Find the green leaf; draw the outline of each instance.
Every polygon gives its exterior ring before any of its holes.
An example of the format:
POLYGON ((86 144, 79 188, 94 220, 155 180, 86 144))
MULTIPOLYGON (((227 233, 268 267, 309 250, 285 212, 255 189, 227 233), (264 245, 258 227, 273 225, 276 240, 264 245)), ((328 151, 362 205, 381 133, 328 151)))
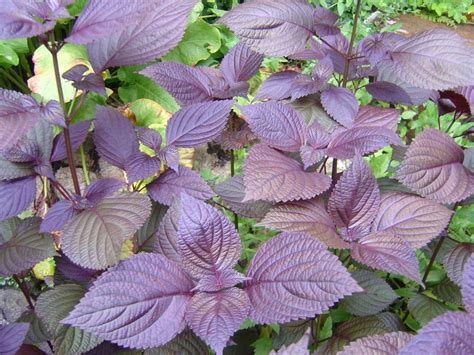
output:
POLYGON ((433 319, 449 310, 440 302, 434 299, 423 294, 418 294, 410 298, 408 302, 408 309, 412 315, 414 319, 418 321, 422 327, 433 319))
POLYGON ((95 336, 78 328, 61 324, 60 321, 68 315, 83 296, 85 291, 82 286, 70 284, 57 286, 53 289, 46 292, 42 293, 38 299, 35 307, 38 315, 45 323, 47 328, 54 334, 54 346, 55 354, 79 354, 92 349, 103 341, 95 336))
POLYGON ((180 44, 164 57, 164 60, 177 62, 189 65, 195 65, 200 61, 208 59, 212 53, 216 52, 220 49, 221 43, 221 36, 218 29, 199 18, 197 21, 189 25, 180 44))
POLYGON ((254 355, 268 355, 272 349, 272 339, 270 338, 261 338, 256 341, 252 343, 252 345, 255 349, 254 355))
POLYGON ((148 99, 139 99, 132 103, 130 107, 136 118, 136 125, 138 126, 151 128, 159 131, 164 138, 165 129, 168 121, 171 117, 170 113, 155 101, 148 99))
POLYGON ((462 296, 461 292, 460 287, 450 280, 446 278, 443 282, 435 286, 432 291, 435 296, 447 302, 459 305, 463 304, 462 303, 462 296))
POLYGON ((204 354, 208 354, 208 348, 206 344, 190 330, 185 330, 171 341, 162 346, 155 348, 149 349, 144 352, 144 355, 187 355, 204 354))
POLYGON ((0 66, 8 67, 13 66, 15 66, 19 64, 19 58, 17 54, 12 48, 2 43, 0 43, 0 66))
POLYGON ((272 333, 272 337, 273 341, 272 343, 274 348, 277 349, 281 348, 282 346, 286 346, 297 342, 301 339, 306 331, 310 326, 311 320, 300 320, 281 324, 280 328, 280 332, 277 334, 276 332, 272 333))
MULTIPOLYGON (((33 58, 35 75, 28 80, 28 85, 32 92, 41 95, 44 102, 51 100, 59 101, 56 85, 52 55, 44 45, 43 45, 34 52, 33 58)), ((86 47, 80 45, 68 44, 64 45, 58 53, 59 68, 61 75, 74 66, 80 64, 84 64, 90 68, 86 47)), ((63 90, 65 101, 67 102, 71 101, 74 95, 75 91, 71 81, 66 80, 61 77, 61 83, 63 90)))
POLYGON ((4 45, 12 49, 15 53, 20 54, 25 54, 29 53, 29 49, 27 39, 25 38, 20 38, 16 39, 4 40, 0 41, 0 45, 4 45))
POLYGON ((149 99, 154 101, 161 105, 166 111, 175 112, 180 108, 172 96, 165 90, 156 84, 150 79, 134 72, 132 66, 118 69, 118 78, 125 83, 118 89, 118 93, 121 100, 126 103, 133 102, 139 99, 149 99))

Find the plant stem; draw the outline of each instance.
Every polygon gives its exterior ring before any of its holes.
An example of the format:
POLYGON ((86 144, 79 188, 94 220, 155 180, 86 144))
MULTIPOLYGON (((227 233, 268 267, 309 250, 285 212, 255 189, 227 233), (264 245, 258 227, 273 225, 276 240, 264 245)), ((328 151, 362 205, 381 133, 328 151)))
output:
POLYGON ((43 190, 45 205, 45 213, 47 213, 48 209, 48 179, 47 177, 43 177, 43 190))
POLYGON ((313 342, 314 348, 315 350, 317 347, 319 342, 320 332, 323 315, 320 315, 318 316, 312 320, 311 325, 311 334, 313 338, 313 342))
POLYGON ((337 177, 337 159, 335 158, 333 158, 332 165, 332 170, 331 174, 332 180, 332 184, 335 185, 337 177))
MULTIPOLYGON (((232 148, 230 151, 230 169, 231 176, 232 178, 235 174, 235 156, 234 151, 232 148)), ((235 212, 234 215, 234 225, 237 231, 239 230, 239 221, 238 216, 235 212)))
POLYGON ((343 76, 342 87, 346 87, 348 79, 349 73, 350 64, 353 48, 355 42, 357 31, 358 22, 360 13, 361 4, 361 0, 357 0, 352 30, 350 42, 347 54, 346 53, 345 60, 344 71, 343 76))
POLYGON ((27 285, 23 282, 25 281, 19 279, 18 276, 14 275, 12 277, 14 280, 18 285, 22 293, 25 298, 31 309, 34 309, 34 305, 29 294, 29 290, 27 285))
MULTIPOLYGON (((76 169, 74 162, 73 150, 69 130, 66 126, 63 130, 64 134, 67 156, 68 163, 70 170, 76 195, 81 195, 80 187, 76 169)), ((59 101, 64 113, 66 112, 66 108, 63 90, 62 88, 58 57, 58 47, 54 41, 54 36, 52 36, 52 46, 50 47, 50 51, 52 55, 55 77, 56 84, 58 93, 59 101)), ((67 126, 69 124, 67 116, 65 114, 65 120, 67 126)))
POLYGON ((86 185, 89 185, 90 183, 89 173, 88 170, 86 161, 85 154, 82 143, 79 148, 80 155, 83 172, 84 177, 86 185))
POLYGON ((9 80, 16 85, 18 89, 20 89, 23 93, 27 94, 31 92, 30 91, 28 87, 21 81, 17 80, 12 74, 3 68, 0 68, 0 73, 2 74, 9 80))
MULTIPOLYGON (((429 274, 431 268, 438 254, 445 239, 445 237, 443 236, 441 236, 430 259, 429 263, 426 269, 422 279, 422 284, 424 284, 429 274)), ((418 289, 418 293, 422 291, 423 290, 423 286, 421 284, 418 289)))

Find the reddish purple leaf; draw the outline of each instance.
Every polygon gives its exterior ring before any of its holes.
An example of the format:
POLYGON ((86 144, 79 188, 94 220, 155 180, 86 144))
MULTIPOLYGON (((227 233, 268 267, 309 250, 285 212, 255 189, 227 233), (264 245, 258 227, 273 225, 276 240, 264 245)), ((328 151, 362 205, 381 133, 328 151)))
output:
POLYGON ((304 0, 294 0, 291 4, 284 0, 254 0, 240 5, 235 8, 224 15, 220 21, 229 27, 240 39, 244 44, 261 53, 272 56, 286 56, 297 52, 303 49, 311 34, 313 26, 313 8, 304 0))
POLYGON ((334 189, 329 200, 328 209, 337 226, 342 227, 350 228, 370 225, 376 216, 380 205, 380 192, 376 180, 367 164, 361 156, 357 155, 350 166, 343 174, 334 189))
POLYGON ((247 81, 257 73, 264 56, 257 53, 242 43, 237 43, 223 59, 220 65, 220 70, 228 83, 234 83, 243 81, 247 81))
POLYGON ((231 336, 238 330, 242 322, 247 318, 249 311, 249 301, 247 295, 243 290, 236 288, 230 288, 217 293, 198 293, 192 297, 188 308, 186 312, 186 322, 193 331, 197 335, 210 345, 217 355, 223 355, 223 350, 231 336))
POLYGON ((13 323, 9 324, 0 325, 0 347, 2 355, 13 355, 22 353, 23 352, 18 352, 27 334, 30 324, 28 323, 13 323))
POLYGON ((373 223, 372 230, 375 232, 385 231, 390 232, 402 238, 408 242, 412 248, 419 248, 424 246, 441 233, 446 228, 450 221, 453 212, 445 207, 432 201, 414 195, 398 192, 389 193, 383 194, 377 216, 373 223))
POLYGON ((463 302, 467 310, 472 314, 474 314, 474 256, 471 256, 464 266, 463 274, 462 287, 463 302))
POLYGON ((401 355, 426 354, 440 355, 447 354, 472 354, 474 351, 474 344, 472 336, 474 333, 474 316, 461 312, 447 312, 433 320, 419 331, 406 346, 400 352, 401 355))
POLYGON ((104 178, 94 182, 85 188, 84 196, 90 203, 94 204, 98 203, 101 199, 112 195, 120 189, 124 187, 124 183, 122 181, 112 178, 104 178))
POLYGON ((224 130, 233 102, 232 100, 226 100, 204 103, 194 104, 183 108, 173 115, 167 125, 166 132, 166 144, 178 147, 195 147, 208 142, 214 139, 224 130))
MULTIPOLYGON (((79 147, 85 140, 88 134, 91 123, 90 121, 82 121, 72 125, 68 127, 71 140, 71 144, 73 151, 76 151, 79 147)), ((64 132, 62 132, 57 136, 55 137, 53 145, 53 151, 51 155, 51 162, 63 160, 67 158, 66 145, 64 139, 64 132)))
POLYGON ((180 171, 179 170, 179 160, 180 158, 178 149, 174 146, 167 146, 160 150, 157 154, 158 158, 167 166, 174 170, 176 172, 180 171))
POLYGON ((293 101, 305 96, 307 96, 316 93, 321 90, 325 87, 325 82, 324 82, 316 78, 309 77, 311 76, 301 74, 296 77, 293 81, 290 89, 291 93, 291 100, 293 101))
POLYGON ((275 102, 270 102, 239 107, 254 134, 265 143, 274 148, 286 151, 293 152, 299 151, 304 142, 305 132, 305 126, 304 122, 295 109, 288 105, 275 102))
POLYGON ((323 37, 335 35, 340 33, 340 29, 336 25, 337 19, 338 21, 338 16, 334 13, 318 5, 314 10, 313 16, 314 18, 314 26, 313 28, 315 33, 319 36, 323 37))
POLYGON ((88 50, 90 61, 96 73, 110 67, 139 64, 143 64, 151 60, 162 56, 176 46, 183 36, 189 15, 197 0, 183 0, 178 2, 171 0, 163 0, 158 2, 154 2, 150 8, 135 21, 131 21, 130 25, 123 27, 118 31, 114 30, 113 34, 88 44, 88 50))
POLYGON ((287 232, 304 232, 318 239, 329 247, 336 248, 348 248, 348 244, 341 239, 336 232, 334 223, 325 208, 324 203, 321 199, 312 199, 310 200, 293 202, 276 205, 267 213, 265 217, 258 225, 287 232))
POLYGON ((141 253, 128 259, 101 275, 75 308, 62 323, 78 327, 99 337, 125 347, 148 348, 164 344, 172 339, 184 329, 185 325, 184 317, 187 305, 191 297, 190 291, 193 287, 193 282, 182 269, 179 265, 158 254, 141 253))
POLYGON ((161 62, 151 65, 140 72, 140 73, 150 78, 158 84, 163 87, 183 106, 212 100, 211 83, 210 79, 201 71, 196 68, 189 67, 182 64, 170 62, 161 62))
POLYGON ((371 65, 377 65, 380 61, 389 57, 389 49, 397 43, 403 41, 404 37, 398 34, 391 32, 386 32, 382 33, 376 33, 368 36, 358 43, 358 50, 364 55, 371 65))
POLYGON ((467 262, 471 257, 471 255, 474 255, 474 244, 462 243, 456 245, 446 253, 443 259, 443 263, 447 274, 450 279, 459 286, 462 286, 462 280, 463 276, 464 268, 467 262))
POLYGON ((462 87, 457 90, 460 94, 464 96, 468 102, 470 107, 470 110, 471 114, 474 114, 474 85, 470 85, 472 86, 468 86, 462 87))
POLYGON ((62 200, 57 202, 48 209, 48 211, 43 220, 40 227, 40 233, 50 233, 56 231, 61 231, 66 223, 80 212, 79 210, 74 208, 74 202, 66 200, 62 200))
POLYGON ((83 268, 75 264, 65 255, 61 255, 60 257, 55 257, 55 284, 57 284, 58 276, 61 280, 72 281, 83 284, 87 284, 94 278, 96 274, 95 270, 83 268))
POLYGON ((152 157, 142 152, 138 152, 133 155, 129 157, 127 161, 125 166, 125 170, 127 174, 127 179, 129 183, 132 183, 147 178, 160 172, 161 168, 161 162, 159 158, 154 156, 152 157))
POLYGON ((273 74, 265 80, 259 89, 257 93, 256 98, 260 100, 265 99, 277 100, 281 100, 286 98, 291 97, 292 93, 291 91, 293 83, 296 77, 297 77, 301 74, 297 72, 289 70, 290 71, 286 71, 278 72, 273 74))
POLYGON ((6 0, 2 2, 2 7, 0 10, 0 39, 8 39, 32 37, 42 34, 54 28, 55 22, 50 20, 41 23, 34 17, 43 18, 42 14, 37 12, 31 11, 35 4, 24 0, 6 0))
POLYGON ((303 163, 304 169, 307 169, 312 166, 319 162, 324 158, 326 151, 325 149, 321 149, 315 148, 309 145, 303 145, 300 149, 300 156, 303 163))
POLYGON ((113 165, 118 167, 124 170, 129 158, 139 152, 138 143, 134 128, 131 122, 117 111, 113 109, 101 106, 97 106, 96 113, 94 136, 94 141, 98 152, 102 158, 113 165))
POLYGON ((217 271, 231 268, 236 264, 240 257, 241 248, 239 236, 231 222, 219 211, 203 202, 196 199, 185 194, 182 194, 178 234, 178 245, 182 260, 182 264, 191 276, 198 278, 208 275, 212 275, 217 271))
MULTIPOLYGON (((31 162, 18 162, 20 163, 15 162, 11 155, 11 150, 4 153, 0 153, 0 181, 11 180, 28 176, 35 175, 34 167, 31 162)), ((28 158, 24 160, 28 161, 28 158)), ((21 158, 21 152, 20 155, 21 158)))
POLYGON ((246 193, 244 201, 255 200, 262 200, 272 202, 285 202, 303 199, 309 199, 316 196, 327 190, 330 186, 330 178, 320 173, 304 172, 302 164, 263 144, 260 144, 252 147, 247 157, 243 168, 246 193))
POLYGON ((64 113, 59 103, 59 102, 52 100, 48 101, 46 105, 40 105, 40 114, 42 119, 53 125, 57 125, 62 127, 66 127, 64 119, 64 113))
POLYGON ((161 146, 162 140, 160 133, 159 133, 153 129, 141 127, 137 127, 137 135, 139 139, 143 144, 156 152, 158 152, 159 151, 161 146))
POLYGON ((233 269, 224 269, 223 271, 219 270, 210 275, 207 275, 200 278, 194 290, 205 292, 216 292, 235 286, 240 283, 241 283, 246 279, 244 275, 238 272, 233 269))
POLYGON ((343 351, 337 353, 339 355, 367 354, 376 355, 398 355, 400 350, 413 338, 413 335, 405 332, 393 332, 380 335, 376 335, 362 338, 350 343, 344 347, 343 351))
POLYGON ((326 246, 311 236, 301 233, 290 233, 284 232, 264 243, 259 249, 250 264, 247 275, 252 280, 244 282, 244 288, 248 295, 252 306, 251 313, 251 318, 258 323, 288 322, 296 319, 313 317, 326 311, 335 303, 346 295, 362 291, 336 256, 326 250, 326 246))
POLYGON ((400 113, 398 110, 389 108, 382 108, 374 106, 364 106, 360 108, 354 121, 354 126, 359 127, 384 127, 389 129, 395 132, 397 128, 398 120, 399 122, 400 113))
POLYGON ((418 105, 423 103, 428 100, 432 91, 429 90, 416 88, 403 85, 403 87, 398 84, 387 81, 382 81, 380 77, 379 80, 375 82, 367 84, 365 88, 374 99, 384 101, 395 104, 418 105))
POLYGON ((378 232, 367 235, 351 245, 351 250, 350 255, 357 261, 372 268, 380 269, 384 271, 403 275, 421 284, 422 283, 420 275, 418 262, 414 251, 405 240, 389 232, 378 232))
POLYGON ((148 192, 151 198, 156 201, 168 206, 172 204, 174 198, 179 197, 181 193, 185 193, 193 197, 203 200, 207 200, 214 196, 213 192, 206 182, 202 179, 198 173, 184 166, 180 166, 177 172, 173 170, 169 169, 163 173, 147 187, 148 192))
POLYGON ((36 195, 37 186, 36 183, 36 176, 31 176, 27 177, 9 181, 0 181, 0 221, 17 215, 27 209, 32 203, 36 195))
POLYGON ((321 92, 321 102, 324 108, 328 113, 332 117, 339 123, 345 127, 348 128, 352 127, 355 118, 359 109, 359 104, 353 93, 349 90, 345 88, 332 87, 321 92))
POLYGON ((327 153, 330 156, 339 159, 351 159, 356 153, 357 150, 359 154, 363 155, 375 152, 379 149, 391 144, 400 145, 401 141, 398 135, 390 129, 382 127, 360 126, 356 126, 346 130, 341 130, 340 132, 335 134, 328 146, 327 153))
POLYGON ((167 211, 162 220, 155 234, 153 247, 153 251, 163 255, 172 260, 179 263, 181 262, 181 258, 177 244, 179 222, 180 208, 180 203, 177 199, 167 211))
POLYGON ((316 80, 322 83, 326 83, 330 78, 332 75, 334 71, 334 66, 329 56, 325 56, 325 57, 318 61, 318 62, 313 68, 312 73, 312 77, 316 80))
POLYGON ((401 163, 396 176, 402 183, 422 196, 435 200, 441 203, 453 203, 461 200, 471 195, 474 191, 474 172, 470 171, 463 166, 464 152, 448 134, 434 129, 427 128, 419 135, 415 139, 409 147, 404 159, 401 163))
POLYGON ((295 53, 292 53, 294 54, 288 56, 289 58, 297 60, 309 60, 322 59, 327 55, 321 46, 315 39, 311 37, 308 41, 307 46, 308 47, 303 48, 295 53))

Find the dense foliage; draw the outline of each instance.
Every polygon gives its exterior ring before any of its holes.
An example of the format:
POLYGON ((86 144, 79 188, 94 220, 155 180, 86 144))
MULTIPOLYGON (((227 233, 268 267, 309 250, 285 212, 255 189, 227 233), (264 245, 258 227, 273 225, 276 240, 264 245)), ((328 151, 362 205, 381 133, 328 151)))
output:
POLYGON ((472 145, 474 102, 474 50, 456 33, 440 29, 425 31, 406 37, 386 31, 357 38, 362 2, 356 1, 348 39, 337 14, 304 0, 251 0, 243 3, 188 0, 88 0, 6 0, 0 12, 0 44, 15 54, 3 67, 0 95, 0 273, 7 285, 0 290, 0 351, 7 354, 38 352, 65 354, 139 353, 152 354, 231 354, 364 353, 369 349, 376 354, 470 354, 474 352, 474 246, 473 241, 474 149, 472 145), (215 176, 212 171, 196 171, 186 157, 204 144, 230 157, 230 176, 215 176), (88 154, 100 163, 99 175, 89 175, 88 154), (34 75, 30 72, 27 54, 34 47, 34 75), (31 76, 26 86, 22 75, 31 76))

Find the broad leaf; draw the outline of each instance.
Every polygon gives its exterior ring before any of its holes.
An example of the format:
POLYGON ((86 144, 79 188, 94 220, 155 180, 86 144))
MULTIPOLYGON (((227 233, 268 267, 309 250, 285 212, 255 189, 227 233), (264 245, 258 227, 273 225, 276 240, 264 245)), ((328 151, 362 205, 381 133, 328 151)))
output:
POLYGON ((144 349, 162 345, 171 340, 184 329, 185 324, 184 319, 185 311, 191 295, 190 291, 193 286, 193 282, 182 270, 179 265, 158 254, 141 253, 128 259, 101 275, 75 308, 62 323, 76 326, 97 336, 122 346, 140 348, 144 349))
POLYGON ((463 302, 467 310, 472 314, 474 314, 474 258, 472 255, 466 263, 463 274, 462 287, 463 302))
POLYGON ((464 159, 464 152, 449 135, 440 131, 428 128, 418 135, 409 147, 404 159, 401 163, 396 176, 401 182, 422 196, 435 200, 441 203, 453 203, 461 200, 471 195, 474 191, 474 173, 465 168, 462 164, 464 159))
POLYGON ((96 204, 101 200, 106 197, 111 196, 119 190, 124 187, 124 183, 121 181, 114 178, 104 178, 99 180, 98 180, 87 186, 84 192, 84 197, 92 204, 96 204))
POLYGON ((205 203, 187 195, 183 194, 181 197, 181 205, 178 234, 178 246, 182 259, 182 264, 191 276, 198 278, 208 275, 212 275, 218 270, 222 270, 231 268, 236 264, 240 257, 241 248, 239 235, 232 224, 221 212, 205 203))
POLYGON ((291 106, 272 102, 239 107, 241 110, 253 133, 265 143, 274 148, 285 151, 294 152, 298 151, 304 142, 305 132, 305 126, 304 122, 297 112, 291 106))
POLYGON ((208 142, 215 138, 224 130, 233 102, 232 100, 225 100, 215 102, 194 104, 186 107, 175 113, 168 123, 166 130, 166 141, 167 145, 181 147, 195 147, 208 142))
POLYGON ((474 64, 473 50, 462 37, 451 31, 440 29, 420 32, 409 38, 398 41, 391 46, 388 57, 376 65, 381 75, 392 75, 413 86, 433 90, 443 90, 461 86, 471 85, 474 81, 474 74, 471 69, 474 64))
POLYGON ((297 77, 301 74, 297 72, 289 70, 290 71, 286 71, 276 72, 266 79, 260 87, 257 93, 256 98, 260 100, 265 99, 277 100, 281 100, 292 96, 292 90, 293 83, 296 77, 297 77))
POLYGON ((470 354, 474 352, 474 345, 472 341, 472 335, 474 331, 474 316, 461 312, 448 312, 436 318, 418 332, 407 345, 400 352, 401 355, 423 354, 470 354))
POLYGON ((363 292, 354 294, 345 298, 341 301, 340 305, 349 312, 357 316, 366 316, 376 314, 382 311, 398 298, 397 294, 392 289, 387 282, 372 272, 364 270, 357 270, 350 275, 357 281, 358 285, 364 289, 363 292))
POLYGON ((179 197, 181 193, 185 193, 193 197, 203 200, 207 200, 215 195, 207 183, 202 179, 198 173, 186 167, 180 166, 177 172, 173 170, 169 169, 159 176, 157 179, 147 186, 148 193, 153 200, 168 206, 172 204, 175 197, 179 197))
POLYGON ((238 6, 222 17, 220 21, 229 27, 241 40, 244 44, 261 53, 272 56, 287 56, 302 50, 311 35, 313 24, 313 9, 305 0, 294 0, 291 4, 284 0, 254 0, 238 6))
POLYGON ((139 64, 143 64, 151 60, 162 56, 178 44, 183 36, 188 16, 191 10, 196 3, 196 0, 185 0, 178 2, 170 0, 156 2, 141 16, 139 16, 139 20, 133 22, 120 31, 116 31, 111 35, 93 42, 88 45, 88 50, 91 63, 97 74, 108 67, 139 64))
POLYGON ((466 243, 461 243, 456 245, 446 253, 443 259, 443 263, 448 276, 455 283, 459 286, 461 286, 462 282, 464 267, 469 259, 474 253, 474 245, 466 243))
POLYGON ((95 270, 83 268, 75 264, 68 258, 63 254, 59 255, 61 256, 55 258, 55 285, 63 283, 68 283, 72 282, 81 284, 88 285, 91 280, 94 279, 97 273, 95 270))
POLYGON ((460 287, 458 286, 448 278, 445 278, 442 282, 434 286, 432 290, 433 294, 439 299, 443 301, 459 305, 463 304, 463 299, 460 287))
POLYGON ((185 330, 177 336, 172 340, 164 345, 157 348, 148 349, 144 353, 144 355, 176 355, 177 353, 181 355, 186 355, 207 354, 209 350, 207 344, 205 343, 190 330, 185 330))
POLYGON ((56 231, 61 231, 63 227, 66 223, 80 212, 80 210, 75 208, 75 204, 71 201, 66 200, 62 200, 57 202, 49 208, 41 224, 40 228, 40 232, 45 233, 50 233, 56 231))
POLYGON ((223 59, 220 65, 220 70, 228 83, 234 83, 242 81, 247 81, 253 77, 257 72, 263 59, 263 55, 256 53, 244 44, 238 43, 229 51, 223 59))
POLYGON ((408 305, 408 310, 415 320, 419 322, 422 327, 433 319, 438 316, 450 310, 441 302, 423 294, 417 294, 409 298, 408 305))
MULTIPOLYGON (((75 152, 79 147, 85 140, 88 134, 91 123, 90 121, 82 121, 69 126, 69 132, 71 140, 71 147, 75 152)), ((64 134, 62 131, 54 140, 53 147, 53 151, 51 155, 51 160, 52 162, 61 160, 66 159, 67 155, 66 146, 64 138, 64 134)))
POLYGON ((246 193, 244 201, 253 200, 261 200, 273 202, 284 202, 302 199, 308 199, 320 194, 328 189, 330 185, 330 178, 324 175, 318 173, 304 172, 302 164, 263 144, 253 146, 247 157, 243 168, 246 193))
POLYGON ((164 255, 168 258, 179 263, 182 259, 177 246, 180 202, 176 200, 167 211, 160 223, 157 230, 153 236, 153 242, 152 249, 153 251, 164 255))
POLYGON ((453 212, 445 207, 432 201, 410 194, 396 192, 392 193, 387 193, 382 195, 379 211, 371 229, 376 232, 383 231, 391 232, 407 241, 412 248, 420 248, 439 235, 446 228, 450 221, 453 212))
POLYGON ((361 156, 357 155, 347 170, 343 173, 342 177, 337 183, 331 195, 328 205, 328 209, 337 226, 348 228, 369 225, 375 218, 380 205, 380 194, 376 180, 371 171, 368 165, 361 156))
POLYGON ((398 110, 389 108, 382 108, 374 106, 362 106, 359 110, 355 118, 354 123, 355 126, 374 127, 384 127, 396 132, 398 122, 400 117, 400 113, 398 110))
POLYGON ((242 322, 247 318, 250 306, 248 298, 246 294, 243 290, 236 288, 231 288, 215 293, 198 293, 192 297, 190 304, 186 312, 186 319, 187 323, 192 330, 215 350, 217 354, 221 354, 229 339, 239 328, 242 322))
POLYGON ((106 198, 96 204, 93 208, 86 210, 71 220, 64 228, 62 236, 62 248, 65 254, 75 263, 86 268, 97 269, 104 269, 117 263, 120 259, 122 244, 136 232, 146 220, 150 212, 150 203, 146 196, 138 194, 125 194, 106 198))
POLYGON ((0 181, 0 221, 17 215, 27 209, 32 203, 36 195, 37 185, 37 181, 36 176, 27 177, 18 179, 11 181, 0 181))
POLYGON ((363 354, 369 353, 372 355, 397 355, 402 348, 412 339, 413 335, 405 332, 393 332, 391 333, 387 333, 383 335, 379 335, 362 338, 344 347, 343 351, 337 353, 340 355, 363 354))
POLYGON ((0 291, 0 324, 5 324, 12 323, 18 320, 23 313, 28 310, 29 306, 23 294, 19 289, 11 288, 2 288, 0 291))
POLYGON ((286 322, 305 317, 313 317, 326 311, 336 302, 345 296, 362 290, 339 261, 336 256, 326 250, 325 246, 313 237, 302 233, 290 233, 284 232, 264 243, 259 249, 250 264, 247 275, 252 280, 244 282, 244 288, 248 295, 252 306, 251 313, 251 319, 261 323, 286 322))
POLYGON ((403 275, 421 284, 421 280, 418 262, 415 253, 408 243, 403 239, 390 233, 384 232, 380 232, 367 235, 351 245, 351 256, 357 261, 372 268, 380 269, 389 272, 403 275))
POLYGON ((156 240, 156 234, 159 228, 159 226, 163 221, 168 209, 167 207, 158 203, 152 203, 152 209, 150 215, 147 220, 141 228, 137 231, 135 235, 137 244, 137 249, 141 251, 152 252, 154 248, 154 244, 156 240))
POLYGON ((352 127, 355 118, 359 109, 359 105, 357 100, 352 92, 345 88, 332 87, 322 92, 321 97, 321 102, 324 108, 328 113, 332 117, 339 123, 345 127, 348 128, 352 127))
POLYGON ((333 221, 327 212, 324 203, 321 199, 311 199, 311 200, 291 202, 274 206, 265 216, 265 217, 258 225, 276 229, 281 231, 290 232, 303 232, 313 236, 318 239, 329 247, 336 248, 347 248, 348 244, 343 241, 338 235, 333 221))
POLYGON ((82 353, 92 349, 103 341, 99 338, 78 328, 67 325, 60 324, 60 321, 67 317, 74 307, 80 300, 84 296, 85 290, 82 286, 70 284, 56 286, 55 288, 41 294, 37 301, 35 308, 38 315, 45 323, 50 332, 54 335, 54 341, 53 345, 55 353, 61 354, 82 353))
POLYGON ((9 355, 13 355, 17 354, 24 340, 29 328, 29 323, 11 323, 13 324, 0 325, 0 347, 2 354, 9 355))
POLYGON ((34 217, 22 220, 15 217, 13 220, 4 221, 0 223, 0 276, 11 276, 22 272, 31 268, 39 262, 47 258, 55 255, 55 249, 53 240, 51 236, 39 233, 40 219, 34 217))
MULTIPOLYGON (((34 175, 35 173, 33 164, 30 162, 11 162, 0 153, 0 181, 9 180, 15 179, 27 176, 34 175)), ((3 153, 10 158, 10 151, 3 153)))

